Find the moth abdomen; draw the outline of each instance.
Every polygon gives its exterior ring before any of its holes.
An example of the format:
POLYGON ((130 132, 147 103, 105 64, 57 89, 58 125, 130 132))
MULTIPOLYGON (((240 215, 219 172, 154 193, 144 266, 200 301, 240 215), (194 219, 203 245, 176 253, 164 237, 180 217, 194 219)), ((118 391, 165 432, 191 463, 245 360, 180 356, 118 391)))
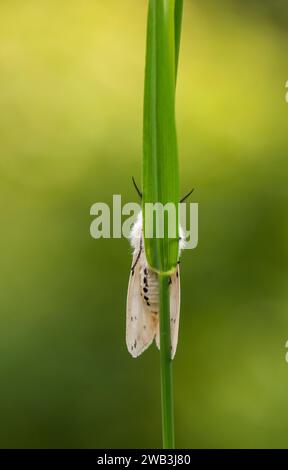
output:
POLYGON ((157 274, 152 271, 147 265, 143 265, 140 270, 140 287, 143 294, 143 301, 148 309, 151 313, 158 314, 159 309, 158 298, 158 291, 159 293, 157 274))

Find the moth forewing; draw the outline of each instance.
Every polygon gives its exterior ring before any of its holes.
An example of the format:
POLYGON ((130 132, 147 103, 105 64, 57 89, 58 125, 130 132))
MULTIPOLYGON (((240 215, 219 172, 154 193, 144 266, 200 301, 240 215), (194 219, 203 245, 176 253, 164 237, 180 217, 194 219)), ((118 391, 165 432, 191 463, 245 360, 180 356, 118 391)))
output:
POLYGON ((170 278, 170 322, 171 344, 171 356, 173 360, 176 352, 178 341, 179 324, 180 314, 180 269, 178 263, 176 272, 170 278))
POLYGON ((134 249, 132 264, 129 281, 127 298, 126 317, 126 342, 128 350, 134 358, 138 357, 151 344, 155 337, 157 323, 154 316, 149 312, 143 299, 143 293, 141 290, 141 273, 147 264, 144 249, 142 234, 142 219, 141 212, 131 232, 131 244, 134 249))
MULTIPOLYGON (((180 271, 178 263, 176 272, 171 275, 169 280, 170 316, 170 325, 171 347, 171 358, 173 359, 175 355, 177 347, 178 341, 179 324, 180 314, 180 271)), ((160 351, 160 325, 158 325, 156 337, 155 341, 158 348, 160 351)))

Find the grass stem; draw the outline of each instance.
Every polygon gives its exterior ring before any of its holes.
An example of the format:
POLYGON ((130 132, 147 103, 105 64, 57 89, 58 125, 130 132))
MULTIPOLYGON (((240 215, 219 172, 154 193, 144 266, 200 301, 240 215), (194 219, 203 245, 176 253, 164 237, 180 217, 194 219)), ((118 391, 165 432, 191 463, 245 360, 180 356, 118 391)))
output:
POLYGON ((159 274, 159 291, 160 313, 160 359, 161 381, 162 420, 162 429, 163 449, 174 449, 174 420, 173 397, 172 361, 171 356, 170 322, 169 287, 169 276, 161 274, 159 274))
POLYGON ((181 33, 181 25, 183 6, 183 0, 149 0, 147 28, 147 36, 144 101, 143 150, 143 178, 142 182, 143 194, 142 203, 143 207, 145 252, 150 268, 158 273, 159 279, 160 349, 160 362, 162 413, 163 448, 174 448, 174 426, 170 324, 169 274, 176 270, 178 258, 178 213, 179 191, 179 172, 175 115, 175 89, 181 33), (153 227, 153 216, 146 209, 146 202, 151 203, 174 204, 177 217, 176 235, 174 239, 168 237, 168 220, 164 225, 164 238, 160 239, 155 236, 151 237, 146 236, 145 229, 153 227))

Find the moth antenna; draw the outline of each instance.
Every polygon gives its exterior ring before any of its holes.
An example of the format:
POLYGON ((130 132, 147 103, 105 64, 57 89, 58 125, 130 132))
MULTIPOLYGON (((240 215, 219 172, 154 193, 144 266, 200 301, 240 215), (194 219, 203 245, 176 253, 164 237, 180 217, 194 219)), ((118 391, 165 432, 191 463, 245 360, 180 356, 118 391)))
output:
POLYGON ((140 198, 141 200, 142 198, 142 193, 139 189, 137 185, 133 176, 132 177, 133 184, 140 198))
POLYGON ((194 191, 194 187, 187 195, 180 200, 180 203, 184 202, 193 192, 194 191))

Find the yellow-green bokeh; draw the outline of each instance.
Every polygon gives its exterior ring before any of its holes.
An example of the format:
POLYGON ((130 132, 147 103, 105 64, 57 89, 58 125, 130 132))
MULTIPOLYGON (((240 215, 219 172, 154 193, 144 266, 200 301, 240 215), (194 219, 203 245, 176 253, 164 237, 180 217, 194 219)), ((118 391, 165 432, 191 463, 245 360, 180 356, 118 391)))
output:
MULTIPOLYGON (((85 0, 0 0, 0 161, 1 249, 0 272, 0 447, 160 447, 161 439, 159 355, 154 346, 136 361, 129 356, 125 344, 125 305, 131 253, 127 240, 93 240, 89 234, 91 204, 98 201, 112 202, 112 194, 121 194, 123 201, 138 200, 131 183, 131 174, 140 180, 142 141, 142 114, 147 3, 143 0, 85 0)), ((288 337, 287 247, 288 231, 287 214, 288 194, 287 135, 288 105, 285 101, 285 83, 288 78, 288 7, 282 2, 254 2, 185 0, 177 93, 177 120, 182 194, 194 187, 193 201, 199 203, 199 244, 196 250, 184 252, 181 263, 182 302, 179 344, 174 366, 176 441, 177 447, 288 447, 288 365, 285 361, 285 344, 288 337)))

